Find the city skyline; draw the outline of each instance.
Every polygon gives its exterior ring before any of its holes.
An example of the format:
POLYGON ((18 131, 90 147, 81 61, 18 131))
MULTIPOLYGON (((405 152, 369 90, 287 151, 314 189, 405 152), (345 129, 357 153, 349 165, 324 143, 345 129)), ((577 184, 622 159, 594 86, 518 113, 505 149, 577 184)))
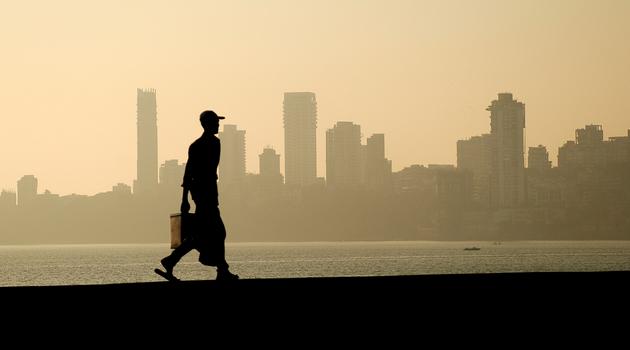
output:
MULTIPOLYGON (((326 131, 326 178, 319 178, 313 183, 286 183, 280 170, 281 156, 272 148, 265 147, 260 155, 259 174, 245 172, 246 132, 234 124, 225 124, 217 132, 221 142, 221 163, 218 169, 219 193, 223 203, 222 210, 234 231, 236 240, 382 240, 537 239, 582 239, 627 238, 628 178, 630 167, 630 132, 605 139, 603 125, 591 124, 575 130, 573 139, 566 140, 559 150, 559 167, 552 167, 546 146, 527 147, 530 160, 525 164, 525 102, 504 91, 490 102, 490 132, 456 141, 457 164, 410 165, 399 171, 392 171, 391 160, 386 157, 386 134, 376 133, 362 141, 361 125, 348 121, 340 121, 326 131)), ((81 242, 155 242, 167 229, 164 220, 177 209, 185 163, 168 159, 157 168, 156 112, 155 89, 138 90, 138 179, 133 186, 123 183, 112 185, 111 190, 92 195, 60 195, 39 187, 39 179, 33 175, 24 175, 17 182, 18 192, 4 191, 0 192, 0 221, 13 230, 2 238, 4 243, 81 242)), ((312 119, 302 119, 299 115, 313 117, 312 108, 299 103, 296 123, 304 129, 294 131, 296 149, 313 150, 312 119)))
POLYGON ((6 4, 0 24, 0 36, 4 44, 0 91, 0 162, 0 186, 11 186, 24 174, 37 174, 42 188, 58 193, 96 193, 109 189, 112 183, 132 183, 136 176, 136 155, 128 150, 136 147, 134 88, 151 87, 158 91, 159 161, 185 158, 189 140, 200 134, 197 118, 200 111, 211 108, 230 118, 226 121, 248 131, 247 172, 257 170, 258 154, 265 144, 273 146, 283 157, 282 98, 285 91, 311 91, 318 96, 317 177, 325 175, 325 131, 341 119, 361 124, 364 135, 387 134, 387 148, 394 172, 411 164, 456 163, 455 141, 487 132, 490 121, 485 106, 498 92, 509 91, 527 104, 528 125, 527 146, 546 145, 555 166, 558 146, 572 137, 573 130, 591 124, 604 124, 606 137, 626 134, 629 111, 625 102, 630 94, 629 2, 616 0, 535 2, 529 1, 357 1, 331 2, 280 1, 194 2, 185 6, 144 0, 97 5, 73 0, 62 0, 33 7, 20 2, 6 4))
MULTIPOLYGON (((313 182, 309 184, 325 184, 330 187, 365 186, 372 189, 387 186, 393 173, 400 172, 419 166, 426 166, 430 169, 457 169, 469 171, 471 175, 470 198, 473 202, 496 207, 519 207, 527 201, 525 170, 530 169, 537 171, 554 168, 554 163, 549 159, 549 149, 545 145, 527 146, 525 138, 525 104, 508 92, 500 92, 486 109, 490 112, 491 132, 456 140, 456 164, 413 163, 397 171, 392 170, 392 160, 386 158, 385 134, 377 133, 369 137, 361 132, 361 125, 348 121, 339 121, 326 131, 325 139, 326 175, 320 178, 323 182, 313 182)), ((179 177, 183 176, 185 160, 169 159, 157 164, 158 150, 156 116, 156 89, 137 89, 138 104, 137 143, 137 176, 145 181, 133 180, 133 186, 120 182, 110 186, 113 192, 120 191, 141 195, 160 190, 158 186, 179 187, 179 177)), ((630 150, 626 150, 630 129, 626 129, 627 134, 605 137, 602 125, 588 124, 583 128, 575 129, 575 139, 566 140, 558 149, 558 157, 555 168, 562 164, 567 168, 583 162, 602 165, 617 162, 625 162, 630 150), (587 156, 578 155, 585 145, 597 145, 596 151, 590 150, 587 156)), ((246 170, 246 130, 239 130, 238 125, 224 124, 217 134, 221 141, 223 152, 222 160, 223 168, 218 168, 220 186, 238 186, 244 184, 247 175, 268 175, 271 169, 276 167, 280 179, 286 178, 280 169, 281 157, 273 147, 265 146, 258 156, 260 160, 266 158, 266 164, 259 163, 259 173, 246 170), (262 174, 263 167, 267 169, 268 174, 262 174)), ((17 191, 7 186, 2 189, 3 201, 10 204, 13 195, 18 206, 20 201, 19 187, 28 188, 28 196, 32 199, 40 195, 60 197, 47 188, 42 192, 38 190, 39 179, 34 174, 24 174, 17 181, 17 191)), ((285 97, 292 95, 315 99, 313 93, 285 93, 285 97)), ((286 183, 283 179, 280 183, 299 188, 307 184, 286 183)), ((99 195, 110 192, 109 188, 94 195, 99 195)), ((74 192, 65 196, 87 195, 74 192)), ((309 140, 313 135, 300 133, 309 140)))
MULTIPOLYGON (((492 159, 505 156, 493 155, 497 146, 491 133, 485 133, 475 136, 468 136, 454 141, 456 161, 452 163, 441 163, 419 162, 403 165, 398 169, 392 168, 392 160, 386 157, 386 144, 383 133, 376 133, 369 136, 360 131, 362 126, 350 121, 337 121, 330 128, 326 128, 324 136, 319 142, 325 145, 324 155, 326 162, 335 162, 331 134, 337 128, 354 128, 356 148, 353 162, 358 162, 360 157, 363 157, 360 163, 366 165, 365 155, 359 154, 369 149, 370 140, 378 136, 381 150, 377 151, 383 154, 383 162, 384 169, 389 168, 389 172, 403 170, 411 166, 421 165, 426 166, 451 166, 472 171, 475 175, 475 182, 480 175, 483 183, 490 181, 491 186, 499 186, 497 179, 488 178, 492 172, 501 173, 500 169, 494 167, 492 159), (467 155, 462 162, 461 154, 467 155)), ((164 159, 157 162, 160 146, 156 136, 159 130, 156 113, 159 104, 156 99, 157 91, 151 88, 147 89, 137 88, 138 103, 136 132, 138 137, 136 150, 137 176, 131 183, 119 182, 111 184, 104 190, 94 193, 83 193, 79 192, 61 193, 61 195, 93 195, 106 192, 121 185, 132 187, 134 194, 142 192, 142 188, 136 188, 139 178, 144 177, 149 184, 144 186, 145 190, 156 187, 161 182, 160 173, 165 170, 171 173, 169 182, 173 182, 173 171, 177 172, 178 162, 185 164, 187 156, 181 159, 164 159)), ((510 118, 517 118, 523 129, 515 140, 519 143, 522 138, 521 146, 516 152, 522 154, 519 165, 518 155, 513 156, 518 161, 513 165, 518 169, 529 168, 528 155, 537 147, 539 152, 544 149, 547 165, 551 167, 558 167, 558 156, 566 146, 574 143, 573 139, 564 140, 554 153, 557 155, 554 162, 550 156, 551 152, 547 145, 540 144, 535 146, 528 145, 525 136, 526 125, 523 100, 518 100, 509 92, 499 92, 486 110, 490 112, 489 119, 500 120, 505 118, 505 113, 510 118), (494 117, 498 108, 500 118, 494 117)), ((237 183, 243 180, 246 174, 259 174, 254 168, 252 172, 246 164, 247 154, 256 153, 268 150, 277 152, 277 148, 266 145, 260 150, 248 150, 245 139, 246 130, 239 130, 236 124, 223 123, 217 135, 225 145, 223 158, 224 170, 219 167, 219 173, 224 172, 229 173, 231 181, 237 183)), ((586 124, 584 129, 575 129, 575 139, 590 137, 594 141, 612 140, 630 135, 630 128, 626 128, 627 134, 606 136, 601 124, 586 124), (590 129, 596 130, 596 136, 592 132, 588 133, 590 129)), ((485 187, 479 189, 477 184, 472 186, 472 196, 478 201, 487 202, 490 198, 483 200, 478 197, 477 192, 499 193, 499 190, 485 187)), ((513 199, 514 206, 525 201, 524 175, 520 175, 522 184, 514 188, 522 187, 517 195, 521 199, 513 199)), ((369 182, 365 174, 356 173, 352 178, 364 186, 369 182)), ((326 173, 320 177, 329 184, 336 185, 337 179, 330 182, 328 178, 331 174, 329 164, 324 168, 326 173)), ((35 177, 35 182, 39 182, 39 176, 32 174, 21 174, 16 183, 18 188, 20 181, 27 177, 35 177)), ((17 188, 0 184, 2 191, 18 194, 17 188)), ((307 94, 315 99, 314 93, 285 93, 285 103, 287 95, 299 95, 307 94)), ((35 186, 50 193, 59 193, 42 186, 35 186)), ((281 165, 284 161, 281 153, 277 154, 281 165)), ((285 173, 280 168, 280 174, 286 179, 285 173)), ((337 161, 346 162, 345 158, 337 161)), ((256 168, 260 168, 259 162, 256 168)), ((373 164, 369 167, 374 168, 373 164)))

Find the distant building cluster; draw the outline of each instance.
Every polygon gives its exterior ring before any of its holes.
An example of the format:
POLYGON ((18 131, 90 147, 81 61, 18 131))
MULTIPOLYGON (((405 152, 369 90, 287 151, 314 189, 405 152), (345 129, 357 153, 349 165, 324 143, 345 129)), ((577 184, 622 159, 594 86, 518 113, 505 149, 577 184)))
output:
MULTIPOLYGON (((259 155, 259 173, 251 174, 246 171, 246 131, 233 124, 223 124, 218 136, 221 141, 221 159, 218 172, 222 208, 226 208, 226 218, 247 233, 254 228, 278 239, 291 239, 301 231, 312 233, 314 239, 324 239, 319 234, 329 234, 331 239, 347 237, 388 239, 461 238, 480 239, 512 230, 521 230, 526 238, 534 226, 537 233, 561 231, 560 226, 570 235, 576 232, 616 232, 630 227, 628 211, 630 207, 630 129, 626 136, 611 137, 605 140, 602 125, 588 125, 575 131, 575 140, 568 141, 559 148, 557 167, 553 167, 546 146, 527 147, 527 167, 525 160, 525 104, 515 99, 511 93, 501 93, 489 105, 490 130, 484 134, 457 141, 457 164, 410 165, 397 172, 392 172, 392 161, 386 157, 385 134, 377 133, 365 138, 359 125, 351 121, 338 121, 325 132, 326 177, 317 178, 317 101, 314 92, 286 92, 283 101, 285 175, 281 173, 281 155, 272 147, 266 146, 259 155), (432 232, 449 233, 454 236, 431 236, 432 232), (242 220, 244 213, 257 220, 242 220), (378 236, 390 230, 393 236, 378 236), (335 229, 344 230, 335 237, 335 229)), ((178 211, 185 164, 175 160, 167 160, 158 166, 157 111, 156 91, 152 89, 137 89, 137 176, 132 186, 122 183, 113 186, 112 190, 89 197, 76 194, 61 196, 46 191, 38 193, 38 179, 33 175, 26 175, 17 181, 17 191, 3 190, 0 194, 0 221, 4 212, 24 208, 24 218, 28 218, 33 208, 72 208, 72 214, 85 209, 83 220, 98 221, 104 210, 112 215, 129 215, 126 222, 154 218, 141 225, 157 229, 165 226, 154 219, 178 211), (120 208, 136 208, 130 214, 120 208)), ((102 226, 102 231, 122 229, 102 226)))
MULTIPOLYGON (((339 121, 325 132, 326 152, 326 177, 317 179, 317 100, 313 92, 288 92, 284 95, 283 110, 285 142, 285 176, 280 171, 281 156, 272 147, 266 147, 259 156, 260 169, 258 174, 246 174, 246 131, 239 129, 237 125, 225 124, 218 135, 222 147, 221 162, 219 168, 219 185, 223 191, 247 188, 256 193, 282 193, 319 184, 331 189, 358 188, 396 193, 433 193, 454 202, 468 203, 489 208, 514 208, 528 204, 555 201, 560 202, 568 196, 566 185, 552 185, 560 182, 554 172, 546 146, 529 147, 527 157, 529 167, 525 168, 525 104, 514 99, 512 93, 499 93, 486 109, 490 112, 490 128, 489 133, 457 141, 457 165, 413 165, 393 173, 391 161, 385 157, 385 134, 374 134, 362 142, 361 126, 349 121, 339 121)), ((137 177, 132 186, 120 183, 112 187, 111 196, 151 196, 167 193, 173 198, 180 188, 186 164, 175 160, 167 160, 158 167, 157 110, 156 90, 152 89, 137 89, 137 177)), ((576 137, 559 148, 557 169, 570 171, 577 169, 600 169, 610 166, 630 163, 630 135, 604 139, 602 125, 589 125, 575 131, 576 137)), ((0 204, 3 208, 14 206, 28 206, 45 197, 50 200, 59 196, 48 193, 37 194, 38 181, 34 175, 26 175, 17 182, 17 193, 4 189, 0 195, 0 204)), ((86 197, 73 194, 59 198, 65 200, 86 197)), ((108 196, 104 193, 96 196, 108 196)))
MULTIPOLYGON (((266 147, 259 156, 260 174, 246 174, 246 131, 239 129, 237 125, 224 124, 218 136, 221 141, 221 160, 218 172, 220 188, 225 191, 240 189, 245 185, 261 188, 263 193, 269 193, 271 189, 282 193, 284 185, 294 190, 327 183, 323 178, 317 178, 317 142, 316 138, 317 118, 317 105, 315 93, 310 92, 286 92, 284 96, 283 106, 285 137, 285 177, 280 172, 280 155, 272 147, 266 147)), ((375 134, 368 138, 366 144, 362 144, 360 126, 349 122, 339 122, 326 133, 327 154, 327 172, 328 184, 333 187, 364 186, 374 189, 391 188, 391 161, 385 157, 385 134, 375 134)), ((98 194, 99 197, 131 195, 146 198, 179 190, 186 165, 175 160, 167 160, 158 167, 157 100, 155 89, 137 89, 137 175, 132 186, 117 183, 110 192, 98 194)), ((18 181, 17 197, 15 192, 3 191, 0 200, 3 206, 28 206, 42 196, 37 194, 37 178, 32 175, 27 175, 18 181)), ((64 200, 86 197, 74 195, 60 197, 64 200)))
MULTIPOLYGON (((605 142, 601 125, 588 125, 581 129, 576 129, 575 140, 568 141, 558 150, 558 166, 553 168, 546 146, 540 145, 528 149, 528 167, 524 166, 524 149, 525 109, 523 104, 514 100, 511 94, 499 94, 498 100, 493 101, 488 109, 491 113, 491 133, 457 141, 457 168, 469 171, 472 175, 472 201, 478 205, 493 208, 515 208, 526 206, 585 204, 594 196, 594 191, 602 195, 607 191, 613 191, 614 183, 606 189, 602 187, 601 178, 615 174, 612 168, 630 166, 630 129, 627 136, 611 137, 605 142)), ((621 185, 616 189, 623 190, 621 185)))
POLYGON ((586 125, 584 129, 576 129, 574 141, 567 141, 564 145, 559 148, 558 157, 558 167, 570 169, 583 168, 599 168, 623 164, 627 164, 630 160, 630 129, 627 136, 611 137, 606 142, 603 138, 603 130, 601 125, 586 125))
POLYGON ((326 184, 331 187, 355 187, 366 186, 372 189, 391 189, 391 178, 392 174, 391 161, 385 158, 385 147, 384 134, 375 134, 368 138, 366 144, 361 143, 362 134, 360 126, 350 122, 341 121, 326 132, 326 184))

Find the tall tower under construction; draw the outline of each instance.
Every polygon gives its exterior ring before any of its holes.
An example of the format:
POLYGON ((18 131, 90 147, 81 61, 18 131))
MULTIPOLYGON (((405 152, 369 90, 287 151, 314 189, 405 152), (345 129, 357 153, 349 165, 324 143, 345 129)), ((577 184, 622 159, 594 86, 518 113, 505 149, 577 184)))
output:
POLYGON ((157 124, 156 89, 137 89, 137 177, 134 183, 134 194, 145 194, 154 192, 157 188, 158 182, 158 155, 157 124))

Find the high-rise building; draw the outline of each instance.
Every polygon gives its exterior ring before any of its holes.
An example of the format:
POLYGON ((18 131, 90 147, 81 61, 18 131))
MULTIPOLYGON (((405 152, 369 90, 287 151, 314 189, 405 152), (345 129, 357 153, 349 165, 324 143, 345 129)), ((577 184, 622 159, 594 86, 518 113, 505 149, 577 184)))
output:
POLYGON ((575 130, 575 141, 567 141, 564 145, 559 148, 558 157, 558 166, 561 168, 574 168, 578 167, 597 168, 602 167, 606 164, 607 152, 603 138, 603 129, 601 125, 586 125, 585 128, 575 130))
POLYGON ((183 178, 185 170, 185 163, 179 164, 177 160, 167 160, 161 164, 159 171, 159 199, 165 203, 172 203, 171 210, 178 210, 179 206, 175 203, 179 203, 179 198, 181 198, 183 178))
POLYGON ((371 137, 367 138, 366 144, 365 167, 365 182, 368 187, 373 188, 382 188, 386 185, 389 185, 391 181, 391 161, 385 158, 385 145, 384 134, 373 134, 371 137))
POLYGON ((36 201, 37 195, 38 179, 33 175, 24 175, 17 183, 17 188, 18 192, 17 195, 18 201, 18 205, 23 207, 24 206, 32 205, 36 201))
POLYGON ((541 145, 535 147, 529 147, 528 152, 528 168, 538 170, 551 169, 551 161, 549 161, 549 155, 547 150, 545 146, 541 145))
POLYGON ((480 136, 474 136, 467 140, 459 140, 457 143, 457 168, 472 172, 472 200, 478 204, 486 206, 490 205, 490 199, 489 195, 490 191, 490 176, 492 169, 492 144, 491 140, 492 138, 490 134, 484 134, 480 136))
POLYGON ((219 166, 219 184, 223 186, 231 184, 239 184, 244 180, 246 172, 246 155, 245 130, 238 130, 236 125, 225 124, 222 131, 217 134, 221 142, 221 156, 219 166))
POLYGON ((280 171, 280 156, 274 149, 267 147, 263 151, 259 156, 259 168, 260 172, 259 177, 259 183, 262 190, 269 194, 276 194, 280 193, 283 182, 283 177, 280 171))
POLYGON ((157 189, 158 179, 158 150, 156 92, 154 89, 137 89, 137 178, 134 182, 134 194, 145 194, 153 192, 157 189))
POLYGON ((526 199, 526 193, 524 159, 525 104, 513 99, 512 93, 498 93, 498 99, 493 101, 487 110, 491 112, 492 158, 491 187, 491 203, 497 207, 513 207, 523 204, 526 199))
POLYGON ((326 180, 328 185, 333 186, 355 186, 360 184, 362 172, 361 151, 362 151, 360 126, 352 123, 353 122, 337 122, 332 129, 327 130, 326 135, 326 180))
POLYGON ((284 94, 283 108, 285 136, 285 176, 287 185, 304 186, 310 185, 316 182, 317 175, 316 138, 317 116, 317 105, 315 94, 311 92, 288 92, 284 94))
POLYGON ((261 176, 277 176, 281 175, 280 170, 280 155, 272 148, 267 147, 263 151, 259 156, 259 172, 261 176))

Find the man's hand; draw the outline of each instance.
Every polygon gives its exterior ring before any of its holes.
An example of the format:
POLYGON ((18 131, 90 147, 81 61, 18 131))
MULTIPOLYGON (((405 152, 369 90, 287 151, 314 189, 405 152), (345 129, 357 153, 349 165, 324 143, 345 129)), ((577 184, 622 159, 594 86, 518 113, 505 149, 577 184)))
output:
POLYGON ((181 204, 180 211, 184 214, 188 214, 190 210, 190 205, 188 201, 187 200, 183 200, 181 204))
POLYGON ((182 214, 188 214, 190 210, 190 205, 188 201, 188 196, 189 190, 187 186, 181 185, 183 186, 182 197, 182 201, 181 205, 180 210, 182 214))

